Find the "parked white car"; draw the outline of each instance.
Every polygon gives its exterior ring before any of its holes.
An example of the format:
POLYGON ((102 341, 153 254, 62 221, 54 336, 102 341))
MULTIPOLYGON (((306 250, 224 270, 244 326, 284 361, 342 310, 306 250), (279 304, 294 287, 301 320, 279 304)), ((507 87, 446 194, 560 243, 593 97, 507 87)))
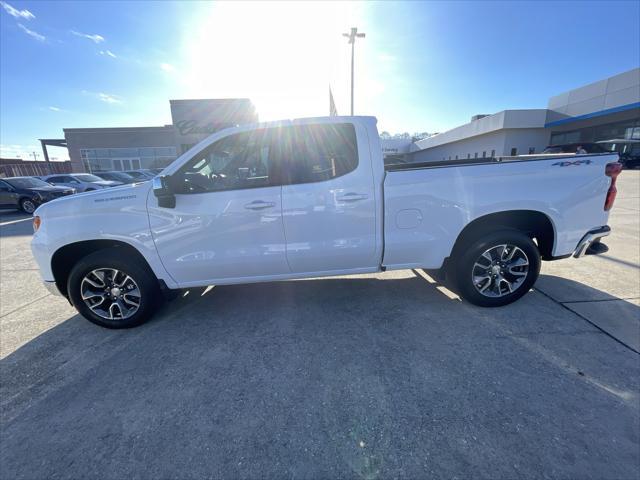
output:
POLYGON ((45 181, 53 185, 71 187, 80 192, 90 191, 117 186, 123 185, 123 182, 105 180, 93 174, 81 173, 76 173, 72 174, 57 174, 41 177, 45 181))
POLYGON ((600 238, 609 234, 608 217, 615 195, 615 181, 621 167, 614 154, 546 158, 477 164, 417 164, 384 166, 375 117, 330 117, 277 122, 233 128, 217 132, 181 156, 152 181, 57 200, 35 211, 32 250, 46 285, 67 297, 82 315, 98 325, 114 328, 135 326, 150 318, 164 290, 220 284, 233 284, 372 272, 395 269, 436 269, 468 302, 487 307, 506 305, 526 294, 537 279, 541 261, 583 255, 593 243, 603 249, 600 238))

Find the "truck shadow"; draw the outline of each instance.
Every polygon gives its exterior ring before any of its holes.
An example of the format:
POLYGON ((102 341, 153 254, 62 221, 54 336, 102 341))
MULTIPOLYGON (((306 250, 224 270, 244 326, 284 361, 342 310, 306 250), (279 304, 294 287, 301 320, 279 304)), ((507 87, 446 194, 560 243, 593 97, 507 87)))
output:
MULTIPOLYGON (((486 418, 499 418, 508 407, 500 398, 523 403, 533 390, 540 403, 531 413, 567 425, 566 412, 585 410, 580 404, 595 393, 582 386, 567 388, 566 381, 549 374, 548 361, 535 348, 543 348, 557 356, 572 352, 571 362, 596 375, 611 375, 619 390, 635 392, 638 364, 630 361, 629 351, 536 291, 514 304, 500 309, 480 309, 441 293, 439 285, 409 271, 379 275, 192 289, 162 309, 154 320, 134 330, 118 331, 99 328, 76 315, 33 339, 0 361, 1 401, 5 445, 2 461, 6 476, 44 477, 62 474, 72 477, 101 474, 188 476, 196 472, 218 472, 222 476, 282 476, 274 461, 314 476, 384 477, 393 472, 394 462, 409 450, 418 457, 444 439, 433 418, 450 418, 452 422, 469 422, 480 401, 486 418), (154 469, 134 458, 145 458, 153 449, 154 469), (70 462, 88 452, 98 453, 86 461, 70 462), (619 376, 610 372, 613 366, 626 368, 619 376), (489 384, 493 399, 485 398, 489 384)), ((526 432, 528 446, 546 452, 541 466, 552 460, 554 452, 543 448, 550 434, 532 427, 526 432)), ((494 440, 502 437, 501 422, 475 420, 484 425, 477 434, 494 440)), ((417 473, 422 466, 408 458, 408 471, 417 473)), ((618 407, 603 400, 612 416, 618 407)), ((468 460, 451 458, 453 467, 468 460)), ((606 416, 588 415, 587 423, 606 416)), ((594 449, 605 445, 596 439, 594 449)), ((579 283, 574 288, 590 289, 579 283)))

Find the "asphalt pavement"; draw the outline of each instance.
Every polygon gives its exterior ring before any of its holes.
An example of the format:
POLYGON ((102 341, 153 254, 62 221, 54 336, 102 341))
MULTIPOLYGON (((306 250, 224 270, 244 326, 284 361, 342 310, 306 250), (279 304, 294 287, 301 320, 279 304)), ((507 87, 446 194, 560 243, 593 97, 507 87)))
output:
POLYGON ((545 263, 535 289, 515 304, 497 309, 482 309, 463 302, 423 272, 411 270, 370 275, 197 289, 166 305, 152 321, 136 329, 121 331, 104 330, 79 317, 64 299, 51 296, 41 285, 29 248, 31 219, 13 212, 0 213, 0 475, 1 479, 77 478, 392 478, 525 478, 636 479, 640 478, 640 241, 640 171, 624 171, 619 180, 619 195, 611 217, 610 251, 601 256, 545 263))

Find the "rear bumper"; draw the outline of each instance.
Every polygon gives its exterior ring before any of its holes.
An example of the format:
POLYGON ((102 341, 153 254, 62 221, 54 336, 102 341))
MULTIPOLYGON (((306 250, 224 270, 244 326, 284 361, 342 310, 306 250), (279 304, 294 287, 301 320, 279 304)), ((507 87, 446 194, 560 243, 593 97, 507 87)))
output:
POLYGON ((611 231, 610 227, 605 225, 601 227, 591 230, 585 234, 578 244, 573 254, 573 258, 579 258, 585 255, 585 254, 589 248, 593 243, 598 242, 602 238, 609 235, 611 231))

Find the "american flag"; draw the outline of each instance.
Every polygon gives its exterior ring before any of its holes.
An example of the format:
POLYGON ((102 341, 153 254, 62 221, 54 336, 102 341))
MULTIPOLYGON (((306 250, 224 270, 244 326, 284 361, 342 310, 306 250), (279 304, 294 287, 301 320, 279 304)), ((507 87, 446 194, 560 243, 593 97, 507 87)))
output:
POLYGON ((332 116, 338 116, 338 114, 330 86, 329 87, 329 104, 330 110, 329 115, 332 116))

